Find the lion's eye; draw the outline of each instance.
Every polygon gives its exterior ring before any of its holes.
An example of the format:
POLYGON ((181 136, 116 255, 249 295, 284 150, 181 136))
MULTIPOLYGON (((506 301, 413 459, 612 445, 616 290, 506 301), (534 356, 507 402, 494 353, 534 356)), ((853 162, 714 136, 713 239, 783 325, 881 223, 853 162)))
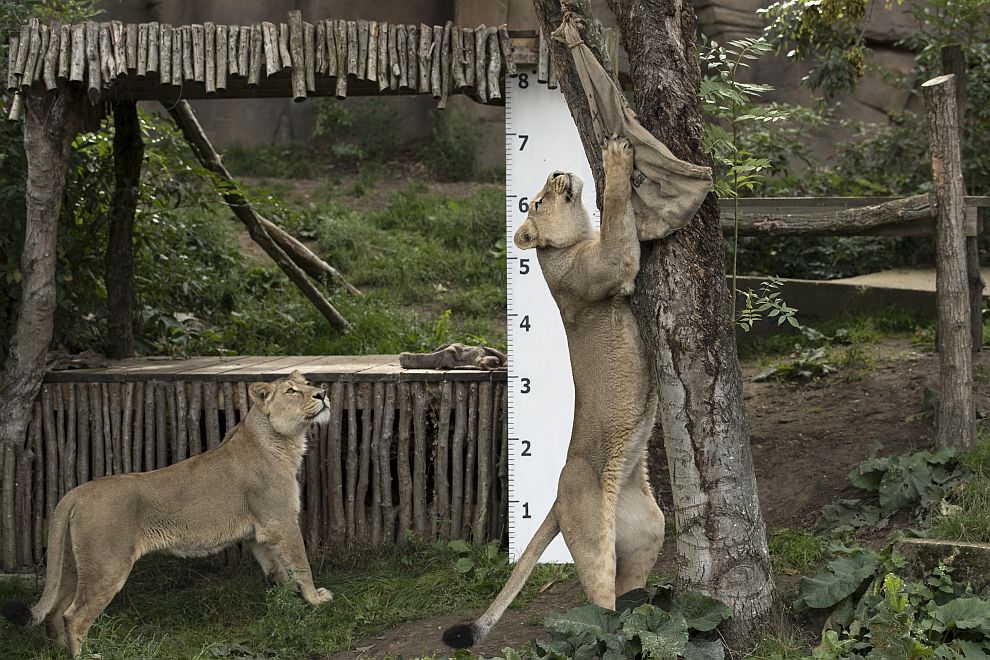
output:
POLYGON ((286 391, 287 394, 293 394, 298 393, 296 392, 298 391, 291 387, 288 387, 286 391))
POLYGON ((533 209, 536 211, 538 211, 542 202, 540 201, 536 201, 533 205, 533 209))

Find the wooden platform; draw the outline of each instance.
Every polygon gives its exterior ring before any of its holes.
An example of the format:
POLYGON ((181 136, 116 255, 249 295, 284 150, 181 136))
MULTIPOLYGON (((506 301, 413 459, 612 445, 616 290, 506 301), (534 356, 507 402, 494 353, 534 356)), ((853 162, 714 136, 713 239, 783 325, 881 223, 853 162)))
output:
POLYGON ((134 358, 112 362, 107 368, 71 369, 47 372, 44 381, 48 383, 93 382, 192 381, 242 382, 277 379, 297 369, 315 381, 328 382, 436 382, 452 380, 471 382, 485 381, 506 382, 506 371, 466 370, 437 370, 403 369, 399 364, 398 355, 370 355, 366 356, 251 356, 174 358, 152 357, 134 358))

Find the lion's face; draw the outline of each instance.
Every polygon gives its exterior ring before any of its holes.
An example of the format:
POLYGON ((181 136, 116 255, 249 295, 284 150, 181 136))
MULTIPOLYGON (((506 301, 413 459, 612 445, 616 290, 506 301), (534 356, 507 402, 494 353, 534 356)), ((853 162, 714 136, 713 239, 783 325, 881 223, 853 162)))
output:
POLYGON ((329 420, 330 415, 326 392, 323 388, 312 385, 300 371, 294 371, 289 377, 272 382, 256 382, 249 385, 249 393, 253 402, 268 418, 275 431, 285 436, 294 436, 304 432, 312 423, 324 423, 329 420))
POLYGON ((552 247, 557 248, 567 247, 589 236, 593 230, 590 218, 582 202, 583 181, 579 176, 568 172, 554 171, 548 178, 540 192, 531 200, 527 219, 514 235, 514 244, 521 249, 552 247))

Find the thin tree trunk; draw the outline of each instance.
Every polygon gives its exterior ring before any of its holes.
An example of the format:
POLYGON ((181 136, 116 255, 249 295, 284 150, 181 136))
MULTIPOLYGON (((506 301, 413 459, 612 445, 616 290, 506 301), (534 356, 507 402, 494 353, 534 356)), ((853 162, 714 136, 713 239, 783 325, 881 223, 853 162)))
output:
POLYGON ((39 392, 45 369, 45 355, 52 337, 55 305, 55 284, 57 231, 71 142, 78 129, 77 101, 75 96, 60 91, 43 97, 28 95, 25 101, 24 143, 28 168, 26 190, 26 228, 20 263, 21 281, 21 298, 14 332, 6 362, 0 372, 0 446, 8 442, 20 444, 27 429, 33 403, 39 392))
POLYGON ((114 132, 113 146, 115 185, 110 214, 109 239, 106 257, 106 279, 108 312, 108 356, 117 359, 129 357, 133 354, 135 297, 134 288, 134 266, 133 233, 135 215, 139 197, 139 188, 144 149, 136 102, 126 100, 113 102, 114 132))
MULTIPOLYGON (((661 401, 660 419, 674 494, 677 546, 678 587, 703 592, 724 601, 735 614, 723 629, 729 644, 744 642, 770 611, 773 587, 764 523, 760 511, 742 395, 742 383, 734 337, 729 298, 725 291, 723 250, 716 197, 710 194, 691 223, 667 239, 643 244, 636 290, 630 301, 653 367, 661 401)), ((653 3, 642 0, 611 0, 629 57, 634 96, 633 105, 640 122, 683 160, 709 165, 701 140, 703 128, 698 92, 700 73, 694 47, 696 14, 690 0, 677 4, 653 3)), ((553 61, 593 169, 600 198, 602 185, 601 159, 584 96, 565 45, 551 43, 553 61)), ((601 58, 601 40, 593 33, 588 0, 565 0, 574 13, 585 18, 581 36, 601 58)), ((548 34, 561 23, 558 0, 534 0, 538 17, 548 34)))

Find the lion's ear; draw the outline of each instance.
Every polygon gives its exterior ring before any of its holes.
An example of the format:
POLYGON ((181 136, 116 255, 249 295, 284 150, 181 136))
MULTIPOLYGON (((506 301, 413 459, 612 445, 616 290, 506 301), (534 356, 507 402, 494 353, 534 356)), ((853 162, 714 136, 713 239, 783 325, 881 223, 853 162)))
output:
POLYGON ((302 384, 307 382, 305 375, 297 369, 289 375, 289 379, 297 383, 302 384))
POLYGON ((248 388, 250 397, 253 403, 258 404, 265 402, 275 393, 275 387, 273 384, 265 382, 256 382, 250 384, 248 388))

